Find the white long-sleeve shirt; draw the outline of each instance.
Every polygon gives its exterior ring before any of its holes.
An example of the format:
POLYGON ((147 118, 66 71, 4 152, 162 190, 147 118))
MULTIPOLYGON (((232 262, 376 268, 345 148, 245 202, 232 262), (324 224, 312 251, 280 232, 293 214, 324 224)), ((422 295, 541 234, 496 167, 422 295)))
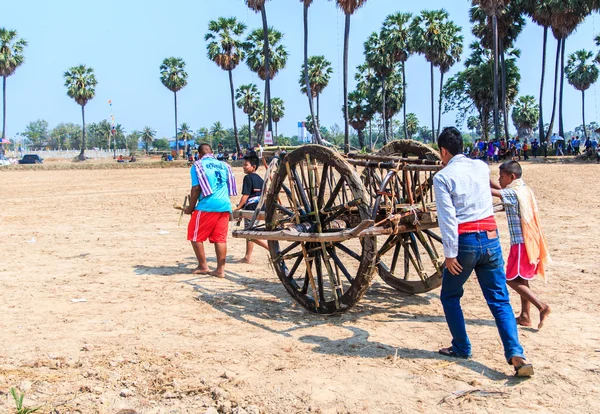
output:
POLYGON ((440 171, 435 175, 433 180, 439 224, 442 235, 445 258, 455 258, 458 254, 458 225, 484 219, 493 215, 493 203, 490 188, 490 172, 487 164, 479 160, 472 160, 460 154, 453 157, 445 168, 440 171))

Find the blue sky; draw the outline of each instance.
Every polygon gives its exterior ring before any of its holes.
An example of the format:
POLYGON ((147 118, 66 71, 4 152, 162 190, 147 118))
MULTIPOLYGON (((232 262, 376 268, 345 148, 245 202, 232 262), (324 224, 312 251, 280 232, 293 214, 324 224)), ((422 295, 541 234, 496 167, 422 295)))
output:
MULTIPOLYGON (((65 93, 63 74, 70 66, 84 64, 94 68, 98 82, 96 97, 86 105, 86 120, 93 123, 110 117, 108 99, 112 100, 115 119, 129 131, 149 126, 157 130, 159 136, 173 136, 173 95, 159 81, 159 66, 164 58, 172 56, 181 57, 187 62, 189 85, 178 94, 179 122, 188 122, 195 130, 220 120, 226 127, 232 126, 228 76, 206 57, 205 33, 210 20, 223 16, 235 16, 253 29, 261 26, 260 16, 247 9, 243 0, 196 1, 186 0, 169 3, 152 0, 91 1, 71 0, 23 0, 3 4, 0 16, 0 26, 17 30, 20 36, 28 40, 25 64, 7 81, 7 136, 23 131, 28 122, 39 118, 47 120, 52 127, 61 122, 80 122, 80 108, 65 93)), ((272 82, 272 96, 285 100, 286 113, 279 125, 279 132, 294 136, 297 131, 297 121, 305 118, 308 113, 307 99, 299 93, 298 80, 302 57, 302 4, 296 0, 273 0, 268 2, 267 12, 270 25, 285 33, 284 41, 290 55, 287 67, 272 82)), ((323 54, 332 62, 334 74, 321 99, 321 125, 342 124, 342 56, 344 24, 343 15, 332 1, 316 0, 310 10, 310 54, 323 54)), ((415 2, 392 0, 371 0, 352 17, 350 48, 351 91, 354 85, 354 68, 363 61, 363 42, 372 31, 378 30, 387 15, 397 11, 417 13, 424 9, 446 8, 455 22, 464 28, 466 58, 469 44, 473 39, 468 20, 469 0, 440 1, 426 0, 415 2)), ((522 51, 520 94, 538 95, 541 65, 542 29, 529 21, 517 44, 522 51)), ((429 68, 422 56, 412 56, 407 63, 408 111, 416 113, 422 124, 429 124, 429 68)), ((589 18, 567 42, 567 54, 582 48, 597 50, 592 38, 600 31, 600 21, 596 15, 589 18)), ((565 126, 568 131, 581 123, 581 95, 567 84, 565 88, 565 126)), ((598 120, 598 83, 587 92, 587 122, 598 120)), ((551 108, 552 64, 556 43, 550 35, 545 108, 551 108)), ((243 63, 233 72, 236 86, 252 82, 262 85, 243 63)), ((455 115, 451 113, 443 115, 442 125, 454 125, 455 115)), ((238 109, 238 125, 245 122, 245 115, 238 109)), ((451 71, 450 76, 463 68, 460 62, 451 71)))

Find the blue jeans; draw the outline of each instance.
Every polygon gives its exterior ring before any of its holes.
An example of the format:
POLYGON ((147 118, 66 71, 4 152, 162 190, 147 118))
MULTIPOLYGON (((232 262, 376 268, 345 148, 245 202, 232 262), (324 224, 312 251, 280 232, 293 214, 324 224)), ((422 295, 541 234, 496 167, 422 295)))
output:
POLYGON ((524 358, 523 349, 519 342, 517 326, 515 318, 508 293, 501 247, 497 233, 495 238, 489 238, 486 232, 464 234, 459 236, 459 252, 457 258, 463 269, 459 275, 452 275, 448 270, 444 270, 441 293, 441 300, 448 325, 453 338, 452 343, 452 348, 454 352, 462 356, 471 356, 471 344, 467 335, 465 321, 460 302, 464 292, 463 286, 474 270, 476 274, 483 294, 493 315, 504 347, 505 357, 509 364, 512 357, 519 357, 524 358))

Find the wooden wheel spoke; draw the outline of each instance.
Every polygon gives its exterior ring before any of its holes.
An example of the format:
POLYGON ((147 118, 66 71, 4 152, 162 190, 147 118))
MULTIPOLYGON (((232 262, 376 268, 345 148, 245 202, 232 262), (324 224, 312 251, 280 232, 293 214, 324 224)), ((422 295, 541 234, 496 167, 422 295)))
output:
POLYGON ((314 257, 315 266, 317 278, 317 284, 318 292, 321 303, 325 303, 326 301, 324 290, 323 278, 323 274, 322 269, 320 257, 320 252, 317 251, 313 257, 314 257))
POLYGON ((327 181, 329 164, 325 163, 323 166, 322 174, 320 178, 320 182, 318 192, 317 206, 317 210, 321 210, 322 207, 324 202, 324 198, 327 181))
POLYGON ((438 243, 442 244, 442 238, 431 230, 427 229, 428 230, 423 230, 423 232, 433 239, 437 241, 438 243))
POLYGON ((400 251, 402 247, 402 243, 396 243, 393 254, 392 261, 390 269, 390 273, 394 276, 395 272, 399 256, 400 251))
POLYGON ((355 280, 354 279, 350 274, 340 259, 337 255, 334 248, 330 247, 327 250, 330 256, 333 260, 337 268, 343 273, 347 280, 351 283, 355 280))
POLYGON ((302 261, 303 257, 302 256, 298 256, 292 267, 286 274, 289 279, 293 279, 293 277, 298 268, 302 261))
POLYGON ((334 246, 342 251, 351 257, 358 261, 361 261, 362 259, 360 255, 350 249, 346 246, 341 243, 334 243, 333 246, 334 246))
POLYGON ((335 202, 341 189, 345 182, 345 178, 344 177, 340 177, 340 179, 335 186, 331 192, 329 196, 329 198, 324 208, 326 210, 331 208, 335 202))
POLYGON ((295 169, 296 168, 291 168, 292 179, 294 180, 295 186, 294 186, 301 202, 304 208, 307 213, 311 212, 311 206, 306 193, 299 177, 295 169))

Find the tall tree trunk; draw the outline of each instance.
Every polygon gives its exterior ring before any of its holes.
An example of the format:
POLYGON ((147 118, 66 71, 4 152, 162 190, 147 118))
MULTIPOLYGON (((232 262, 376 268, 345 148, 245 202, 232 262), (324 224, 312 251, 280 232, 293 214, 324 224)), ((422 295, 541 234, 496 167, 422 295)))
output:
POLYGON ((177 131, 178 120, 177 111, 177 103, 176 92, 174 92, 174 100, 175 120, 175 134, 176 152, 175 159, 179 159, 179 141, 177 131))
POLYGON ((320 122, 319 124, 320 116, 320 93, 317 93, 316 96, 317 111, 316 114, 317 126, 320 127, 320 122))
POLYGON ((272 131, 272 112, 270 90, 270 60, 268 32, 267 16, 266 15, 265 4, 261 8, 261 14, 263 27, 264 39, 263 51, 265 58, 266 87, 266 95, 268 119, 268 125, 269 131, 272 131))
MULTIPOLYGON (((308 70, 308 7, 305 3, 304 7, 304 11, 303 15, 304 19, 304 79, 306 87, 307 95, 309 103, 309 108, 311 116, 314 124, 316 121, 314 110, 312 92, 310 86, 308 70)), ((319 131, 315 127, 315 139, 317 144, 322 144, 319 131)))
POLYGON ((357 131, 358 137, 358 141, 359 147, 361 150, 364 149, 364 130, 362 129, 358 129, 357 131))
POLYGON ((563 102, 564 80, 565 56, 566 42, 566 38, 562 39, 561 61, 560 68, 561 72, 560 77, 560 83, 559 106, 559 136, 565 137, 564 125, 563 120, 563 102))
POLYGON ((241 150, 238 133, 237 126, 235 110, 235 99, 234 86, 233 82, 232 69, 228 70, 229 76, 230 85, 231 99, 232 111, 234 131, 234 135, 236 148, 238 154, 241 150))
POLYGON ((382 109, 383 131, 383 139, 384 145, 387 144, 388 140, 388 127, 386 113, 386 95, 385 80, 385 76, 382 76, 382 109))
POLYGON ((555 66, 554 92, 553 97, 553 104, 550 124, 547 132, 546 133, 545 140, 547 141, 550 137, 553 132, 555 116, 556 112, 556 102, 558 87, 559 64, 561 52, 561 47, 562 43, 561 39, 557 39, 557 48, 555 66))
POLYGON ((373 145, 372 128, 372 121, 370 118, 369 123, 369 137, 370 149, 373 150, 373 145))
POLYGON ((81 108, 82 112, 82 137, 81 148, 80 153, 78 157, 80 161, 85 161, 86 138, 85 127, 85 114, 84 107, 82 104, 81 108))
POLYGON ((486 111, 482 111, 483 116, 480 115, 482 125, 483 129, 483 138, 485 141, 489 141, 488 133, 489 127, 488 123, 489 121, 489 113, 486 111))
MULTIPOLYGON (((275 137, 278 137, 278 122, 275 122, 275 137)), ((275 145, 275 141, 273 141, 274 143, 275 145)))
POLYGON ((545 76, 546 62, 547 36, 548 38, 548 26, 544 26, 543 46, 542 63, 542 72, 540 85, 539 104, 539 114, 540 112, 538 130, 540 139, 540 143, 545 141, 545 136, 543 116, 543 96, 545 76))
POLYGON ((509 126, 508 117, 507 94, 507 70, 505 58, 504 41, 503 39, 500 39, 500 54, 502 74, 501 82, 502 94, 503 115, 504 125, 504 131, 505 139, 509 140, 509 126))
POLYGON ((2 134, 1 138, 5 140, 6 122, 6 83, 7 77, 3 75, 3 119, 2 134))
POLYGON ((442 92, 443 86, 444 74, 440 69, 440 76, 441 74, 440 81, 439 99, 438 102, 438 125, 436 137, 440 135, 441 131, 441 126, 442 106, 442 92))
POLYGON ((588 137, 587 132, 585 117, 585 91, 582 91, 582 110, 583 126, 584 136, 586 139, 586 141, 588 137))
POLYGON ((432 61, 430 64, 430 74, 431 80, 430 78, 431 86, 431 114, 432 128, 431 132, 432 136, 432 139, 435 139, 434 135, 435 135, 435 115, 434 94, 434 66, 432 61))
POLYGON ((349 138, 348 94, 348 65, 349 43, 350 21, 350 14, 346 14, 345 17, 344 43, 343 62, 343 83, 344 105, 344 152, 347 153, 350 151, 349 138))
POLYGON ((405 66, 406 62, 404 60, 401 67, 402 68, 403 88, 403 115, 404 131, 404 135, 406 139, 408 139, 407 118, 406 110, 407 106, 406 83, 405 66))
POLYGON ((498 139, 499 137, 499 101, 498 97, 499 87, 498 73, 499 69, 498 60, 498 35, 497 20, 497 16, 494 14, 492 18, 493 32, 493 48, 494 70, 494 118, 495 138, 498 139))
POLYGON ((252 115, 248 114, 248 124, 249 140, 249 144, 250 148, 253 148, 252 142, 251 125, 251 116, 252 115))

